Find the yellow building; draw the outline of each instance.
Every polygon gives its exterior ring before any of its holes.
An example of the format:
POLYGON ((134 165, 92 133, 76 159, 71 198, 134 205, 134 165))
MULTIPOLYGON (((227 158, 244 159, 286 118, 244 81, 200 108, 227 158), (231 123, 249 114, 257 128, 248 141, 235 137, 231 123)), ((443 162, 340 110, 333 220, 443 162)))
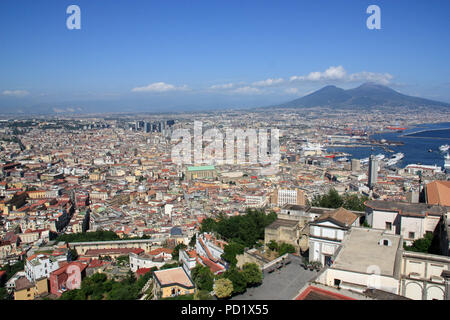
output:
POLYGON ((174 297, 180 295, 195 294, 195 286, 192 280, 181 266, 176 268, 174 268, 157 271, 154 272, 154 293, 156 297, 163 298, 174 297))
POLYGON ((46 277, 39 279, 34 283, 30 282, 26 277, 21 277, 23 278, 18 279, 15 284, 14 297, 15 300, 34 300, 37 296, 48 292, 48 281, 46 277))

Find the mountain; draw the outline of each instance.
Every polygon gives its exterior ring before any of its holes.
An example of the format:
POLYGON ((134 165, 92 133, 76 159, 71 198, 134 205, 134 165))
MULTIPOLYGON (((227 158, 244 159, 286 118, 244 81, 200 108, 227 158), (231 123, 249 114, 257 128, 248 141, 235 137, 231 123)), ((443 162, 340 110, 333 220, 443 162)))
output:
POLYGON ((441 107, 443 108, 450 107, 450 104, 406 95, 400 93, 388 87, 374 83, 365 83, 356 88, 346 90, 333 86, 327 86, 301 98, 280 105, 280 107, 298 108, 319 107, 348 108, 352 108, 357 107, 361 108, 382 107, 400 107, 398 106, 415 107, 425 106, 432 107, 441 107))

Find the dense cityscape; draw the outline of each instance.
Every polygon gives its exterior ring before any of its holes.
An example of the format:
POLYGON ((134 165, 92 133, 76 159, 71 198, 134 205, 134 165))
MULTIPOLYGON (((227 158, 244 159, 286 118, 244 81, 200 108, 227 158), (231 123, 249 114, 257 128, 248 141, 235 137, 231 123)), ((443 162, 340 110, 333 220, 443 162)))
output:
POLYGON ((3 311, 16 311, 19 316, 92 315, 97 311, 102 318, 124 312, 126 317, 141 315, 166 318, 276 318, 292 311, 295 316, 335 317, 348 315, 403 318, 421 300, 441 305, 450 301, 450 160, 449 1, 370 0, 320 1, 294 0, 163 1, 159 0, 69 1, 1 0, 0 5, 0 253, 0 303, 3 311), (353 301, 350 309, 332 308, 332 301, 353 301))
POLYGON ((403 142, 372 139, 381 132, 403 131, 425 123, 450 122, 449 112, 430 112, 427 117, 409 113, 397 113, 395 119, 381 111, 362 112, 358 113, 315 108, 310 110, 286 109, 170 114, 112 115, 41 119, 2 120, 1 125, 1 235, 2 295, 7 299, 228 299, 448 299, 449 263, 449 222, 447 212, 450 197, 448 145, 443 144, 436 152, 444 161, 444 166, 403 162, 403 155, 390 150, 403 142), (226 129, 275 128, 279 130, 279 164, 276 172, 263 171, 265 164, 252 163, 247 159, 252 148, 247 139, 246 161, 211 165, 181 165, 173 162, 171 152, 178 141, 173 138, 173 132, 180 129, 193 130, 194 121, 201 121, 205 132, 211 127, 226 129), (374 154, 366 159, 358 159, 349 152, 332 152, 336 148, 383 148, 385 154, 374 154), (80 279, 72 280, 71 265, 81 269, 80 279), (94 294, 83 286, 88 280, 95 283, 94 294), (373 272, 380 277, 377 283, 369 276, 373 272), (267 290, 275 285, 280 290, 267 290), (129 288, 118 284, 129 283, 129 288))

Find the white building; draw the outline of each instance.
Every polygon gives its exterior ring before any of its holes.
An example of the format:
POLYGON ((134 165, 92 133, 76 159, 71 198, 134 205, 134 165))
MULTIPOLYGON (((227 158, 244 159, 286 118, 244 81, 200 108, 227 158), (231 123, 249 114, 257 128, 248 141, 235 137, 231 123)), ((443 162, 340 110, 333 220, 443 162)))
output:
POLYGON ((442 172, 442 168, 436 165, 426 165, 412 164, 408 164, 404 169, 404 171, 410 174, 417 175, 419 171, 423 173, 424 174, 430 174, 434 175, 434 174, 442 172))
POLYGON ((158 248, 147 253, 143 252, 139 254, 134 253, 130 252, 129 257, 130 269, 135 273, 138 269, 145 268, 150 268, 157 267, 158 269, 168 262, 172 260, 172 250, 164 248, 158 248))
POLYGON ((222 261, 221 255, 224 253, 223 248, 226 243, 222 241, 215 239, 212 235, 207 233, 198 234, 196 238, 196 251, 198 255, 204 256, 213 261, 222 261))
POLYGON ((27 258, 24 269, 25 275, 29 281, 34 282, 38 279, 45 277, 49 279, 50 273, 58 269, 60 262, 64 262, 68 260, 65 254, 58 256, 53 256, 41 254, 37 254, 27 258))
POLYGON ((399 294, 400 288, 400 276, 402 253, 402 241, 401 236, 388 233, 383 230, 357 227, 353 227, 348 232, 342 242, 342 245, 336 253, 336 257, 331 266, 323 273, 318 277, 316 281, 325 285, 355 291, 361 293, 368 289, 377 289, 395 294, 399 294))
POLYGON ((408 298, 418 300, 450 300, 449 290, 450 278, 450 257, 415 252, 403 251, 401 277, 400 294, 408 298))
POLYGON ((245 207, 248 208, 261 208, 267 205, 267 198, 266 194, 262 193, 258 193, 256 194, 246 195, 245 198, 245 207))
POLYGON ((309 261, 319 261, 323 266, 331 265, 334 254, 341 244, 347 231, 354 226, 359 226, 359 216, 356 214, 343 208, 339 208, 325 213, 319 218, 310 224, 309 243, 309 261))
POLYGON ((376 200, 366 201, 366 221, 372 228, 385 230, 388 233, 401 235, 408 246, 415 240, 423 238, 426 233, 434 231, 441 217, 446 211, 443 207, 430 205, 422 203, 410 203, 376 200))
POLYGON ((275 189, 272 196, 272 203, 273 203, 281 207, 285 205, 286 204, 299 205, 304 205, 305 203, 305 198, 303 190, 302 190, 298 188, 278 188, 280 189, 275 189))

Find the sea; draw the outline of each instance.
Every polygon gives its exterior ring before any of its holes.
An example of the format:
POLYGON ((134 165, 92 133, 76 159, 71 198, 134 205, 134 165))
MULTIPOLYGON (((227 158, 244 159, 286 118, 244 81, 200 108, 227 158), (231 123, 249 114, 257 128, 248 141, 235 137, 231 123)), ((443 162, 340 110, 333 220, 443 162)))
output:
POLYGON ((354 158, 359 159, 366 158, 371 155, 384 154, 388 159, 395 153, 402 152, 405 156, 401 161, 397 163, 396 167, 404 167, 409 164, 437 165, 444 168, 444 157, 446 153, 440 152, 439 147, 445 144, 450 144, 450 122, 444 122, 442 123, 422 124, 409 127, 402 132, 392 131, 371 135, 371 139, 379 140, 384 139, 391 141, 403 142, 405 145, 392 146, 387 147, 394 152, 387 152, 382 148, 378 147, 332 148, 327 150, 331 152, 344 152, 352 155, 346 157, 350 159, 354 158))

